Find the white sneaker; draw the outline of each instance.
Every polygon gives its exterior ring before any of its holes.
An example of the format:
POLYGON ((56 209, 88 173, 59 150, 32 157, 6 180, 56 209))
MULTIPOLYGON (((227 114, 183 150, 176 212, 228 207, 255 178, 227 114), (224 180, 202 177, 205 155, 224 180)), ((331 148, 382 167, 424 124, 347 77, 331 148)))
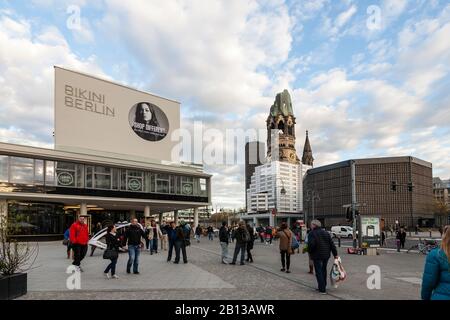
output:
POLYGON ((108 273, 104 273, 106 279, 110 279, 110 274, 108 273))
POLYGON ((111 278, 118 279, 120 278, 115 274, 111 276, 113 277, 111 278))

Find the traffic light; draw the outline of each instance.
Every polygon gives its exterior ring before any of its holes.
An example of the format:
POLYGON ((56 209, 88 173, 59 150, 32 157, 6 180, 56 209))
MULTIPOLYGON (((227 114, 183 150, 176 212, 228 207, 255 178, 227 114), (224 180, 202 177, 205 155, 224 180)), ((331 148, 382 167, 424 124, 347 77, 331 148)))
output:
POLYGON ((391 189, 392 191, 396 191, 397 189, 397 185, 396 181, 391 181, 391 189))
POLYGON ((351 207, 347 207, 346 214, 346 218, 348 223, 349 222, 353 221, 353 219, 351 207))
POLYGON ((408 191, 412 192, 414 187, 413 183, 411 182, 409 182, 408 185, 408 191))

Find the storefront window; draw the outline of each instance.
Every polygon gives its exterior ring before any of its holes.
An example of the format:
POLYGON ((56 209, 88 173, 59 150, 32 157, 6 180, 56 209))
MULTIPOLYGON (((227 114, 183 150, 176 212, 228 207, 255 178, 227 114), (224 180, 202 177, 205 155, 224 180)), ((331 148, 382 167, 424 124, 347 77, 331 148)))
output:
POLYGON ((18 203, 14 202, 8 204, 8 216, 10 217, 12 224, 12 228, 11 233, 14 235, 40 235, 63 234, 66 228, 69 227, 72 218, 64 214, 63 205, 44 203, 18 203))
POLYGON ((52 161, 45 161, 45 171, 46 169, 45 178, 45 184, 48 185, 55 185, 55 167, 54 169, 55 163, 52 161))
POLYGON ((112 169, 103 167, 97 166, 95 168, 94 180, 95 180, 94 188, 105 189, 111 189, 112 185, 111 176, 111 170, 112 169))
POLYGON ((9 157, 7 156, 0 156, 0 182, 8 182, 9 178, 8 175, 9 169, 8 171, 9 161, 9 157))
POLYGON ((37 159, 33 161, 35 165, 34 168, 34 179, 35 183, 39 184, 43 184, 44 182, 44 161, 42 160, 37 159))
POLYGON ((10 178, 10 182, 12 183, 33 184, 34 180, 34 159, 15 157, 10 157, 10 171, 11 169, 10 178))

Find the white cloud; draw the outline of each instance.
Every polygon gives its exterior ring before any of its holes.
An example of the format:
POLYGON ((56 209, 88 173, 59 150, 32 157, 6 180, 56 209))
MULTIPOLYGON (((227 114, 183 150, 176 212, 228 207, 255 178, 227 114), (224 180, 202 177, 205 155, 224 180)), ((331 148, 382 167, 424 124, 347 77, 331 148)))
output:
POLYGON ((32 30, 29 21, 18 19, 14 19, 6 15, 0 15, 0 117, 1 141, 6 142, 26 142, 33 145, 52 144, 53 120, 53 65, 60 65, 79 70, 102 75, 102 71, 96 64, 94 56, 86 60, 79 59, 71 50, 63 36, 56 27, 46 27, 41 30, 32 30))

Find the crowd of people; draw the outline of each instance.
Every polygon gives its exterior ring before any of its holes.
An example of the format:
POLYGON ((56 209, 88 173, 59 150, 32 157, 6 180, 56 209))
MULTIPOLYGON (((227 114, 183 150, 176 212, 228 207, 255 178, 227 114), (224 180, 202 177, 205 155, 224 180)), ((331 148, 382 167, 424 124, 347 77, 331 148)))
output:
MULTIPOLYGON (((223 222, 218 234, 221 251, 221 263, 225 264, 236 265, 239 257, 239 264, 254 263, 254 256, 252 252, 255 240, 259 237, 262 243, 269 245, 276 239, 279 245, 281 272, 291 273, 291 255, 299 251, 299 246, 294 246, 295 242, 304 242, 303 253, 308 253, 309 274, 315 274, 319 293, 327 295, 327 268, 330 258, 338 259, 338 252, 329 232, 322 228, 321 221, 313 220, 310 224, 306 237, 302 238, 302 230, 299 225, 294 225, 291 229, 285 221, 279 227, 265 226, 253 227, 241 220, 237 225, 229 226, 227 222, 223 222), (231 262, 228 259, 228 247, 231 242, 236 242, 231 262)), ((190 225, 182 222, 177 226, 174 222, 159 224, 153 220, 144 227, 138 223, 137 219, 133 219, 129 227, 120 234, 114 225, 108 225, 105 238, 107 247, 103 256, 110 260, 104 272, 106 278, 117 278, 116 269, 120 249, 128 251, 128 260, 126 266, 126 273, 139 274, 139 256, 144 247, 152 255, 158 253, 159 244, 161 250, 167 251, 167 262, 172 261, 173 251, 175 250, 174 264, 178 264, 182 256, 183 263, 188 263, 186 247, 190 245, 190 239, 193 234, 198 243, 204 235, 211 241, 215 239, 214 229, 211 225, 205 228, 197 226, 194 231, 190 225)), ((421 290, 422 299, 450 299, 450 227, 446 226, 442 231, 442 241, 440 247, 433 250, 427 255, 421 290)), ((73 259, 72 264, 82 273, 81 262, 86 255, 89 238, 88 228, 84 217, 80 217, 64 234, 67 245, 67 259, 73 259)), ((399 247, 404 247, 406 233, 402 227, 396 235, 399 247)))

